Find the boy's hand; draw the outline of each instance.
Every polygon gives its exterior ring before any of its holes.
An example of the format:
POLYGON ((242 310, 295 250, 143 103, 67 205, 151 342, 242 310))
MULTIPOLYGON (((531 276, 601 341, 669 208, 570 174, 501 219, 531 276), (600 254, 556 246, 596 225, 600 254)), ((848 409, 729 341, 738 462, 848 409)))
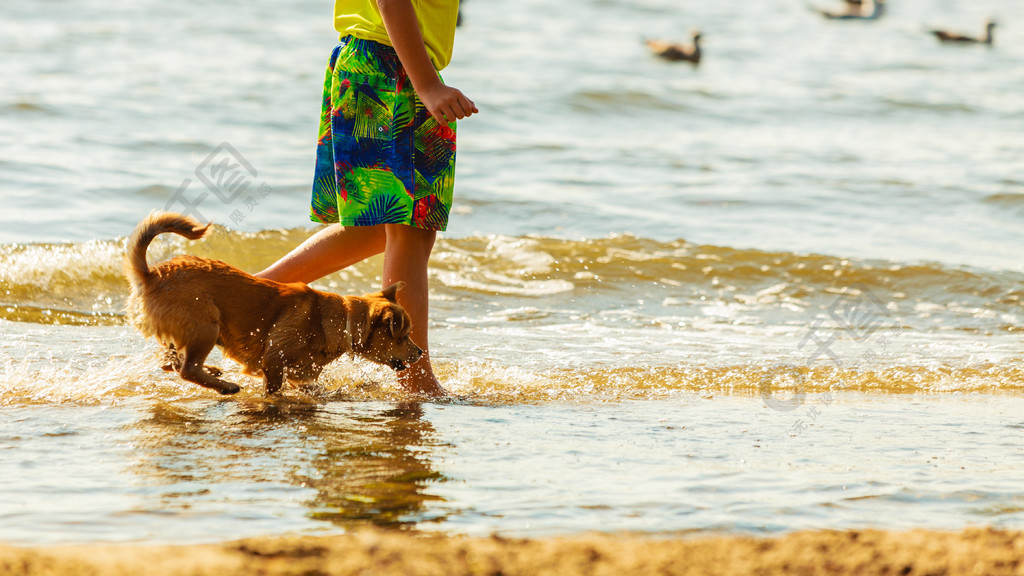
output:
POLYGON ((418 94, 420 99, 431 115, 440 123, 445 124, 468 117, 479 111, 473 102, 459 90, 440 83, 435 86, 418 94))
POLYGON ((419 27, 419 22, 411 0, 376 0, 379 10, 390 40, 420 99, 429 112, 439 123, 446 124, 479 112, 474 103, 459 90, 443 84, 428 55, 419 27))

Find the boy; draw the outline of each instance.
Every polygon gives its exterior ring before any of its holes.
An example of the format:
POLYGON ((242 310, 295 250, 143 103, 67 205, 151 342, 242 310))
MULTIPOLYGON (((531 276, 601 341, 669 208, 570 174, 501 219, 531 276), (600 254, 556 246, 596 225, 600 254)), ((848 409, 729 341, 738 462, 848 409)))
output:
POLYGON ((335 0, 334 19, 342 41, 332 54, 326 79, 310 219, 329 225, 257 276, 283 282, 310 282, 383 251, 383 287, 402 279, 407 287, 398 293, 399 302, 410 314, 413 324, 412 339, 425 351, 423 359, 398 375, 399 383, 409 392, 437 397, 447 394, 433 373, 428 346, 428 260, 438 231, 445 231, 452 200, 455 153, 455 121, 479 112, 474 103, 457 89, 444 84, 438 73, 451 59, 459 0, 335 0))

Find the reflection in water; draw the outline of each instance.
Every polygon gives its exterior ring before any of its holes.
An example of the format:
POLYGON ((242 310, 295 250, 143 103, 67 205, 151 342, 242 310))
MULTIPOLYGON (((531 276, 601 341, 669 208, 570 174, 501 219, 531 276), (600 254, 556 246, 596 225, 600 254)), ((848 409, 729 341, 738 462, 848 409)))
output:
POLYGON ((447 516, 439 507, 429 510, 427 504, 444 500, 427 492, 431 485, 446 479, 431 466, 431 452, 437 445, 434 430, 418 404, 314 404, 285 401, 274 402, 158 402, 149 408, 150 417, 131 426, 137 433, 136 444, 140 455, 132 467, 136 475, 146 479, 147 493, 158 500, 147 504, 148 512, 167 513, 221 511, 243 503, 240 514, 252 513, 252 505, 280 505, 282 492, 299 492, 308 517, 345 526, 362 523, 391 527, 412 527, 424 521, 443 521, 447 516))
POLYGON ((434 482, 444 481, 444 477, 431 467, 429 445, 434 431, 430 423, 422 419, 423 413, 420 404, 404 403, 374 414, 352 416, 343 428, 329 421, 315 422, 306 431, 307 436, 326 447, 312 462, 319 475, 307 479, 307 484, 317 490, 317 497, 309 504, 314 518, 340 523, 363 521, 386 526, 408 526, 415 522, 444 520, 444 514, 424 518, 427 501, 443 499, 425 493, 425 488, 434 482))

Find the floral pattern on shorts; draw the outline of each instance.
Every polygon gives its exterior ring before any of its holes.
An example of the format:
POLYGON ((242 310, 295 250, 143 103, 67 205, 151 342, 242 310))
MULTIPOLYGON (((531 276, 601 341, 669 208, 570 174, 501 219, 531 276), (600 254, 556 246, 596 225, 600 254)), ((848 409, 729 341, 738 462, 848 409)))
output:
POLYGON ((348 37, 334 49, 326 72, 311 207, 311 220, 323 223, 339 223, 345 226, 369 226, 386 223, 399 223, 444 232, 452 205, 456 143, 455 123, 444 125, 437 122, 420 102, 393 49, 383 44, 348 37))

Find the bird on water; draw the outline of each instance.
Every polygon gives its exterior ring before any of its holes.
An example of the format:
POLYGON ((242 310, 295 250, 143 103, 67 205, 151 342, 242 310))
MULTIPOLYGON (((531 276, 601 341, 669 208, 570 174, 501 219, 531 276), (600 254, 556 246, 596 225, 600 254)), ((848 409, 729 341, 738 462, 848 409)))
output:
POLYGON ((657 56, 666 60, 673 61, 683 61, 688 62, 696 66, 700 63, 702 58, 701 43, 702 35, 701 31, 694 28, 691 32, 691 44, 686 44, 672 43, 660 40, 645 39, 645 43, 650 50, 657 56))

